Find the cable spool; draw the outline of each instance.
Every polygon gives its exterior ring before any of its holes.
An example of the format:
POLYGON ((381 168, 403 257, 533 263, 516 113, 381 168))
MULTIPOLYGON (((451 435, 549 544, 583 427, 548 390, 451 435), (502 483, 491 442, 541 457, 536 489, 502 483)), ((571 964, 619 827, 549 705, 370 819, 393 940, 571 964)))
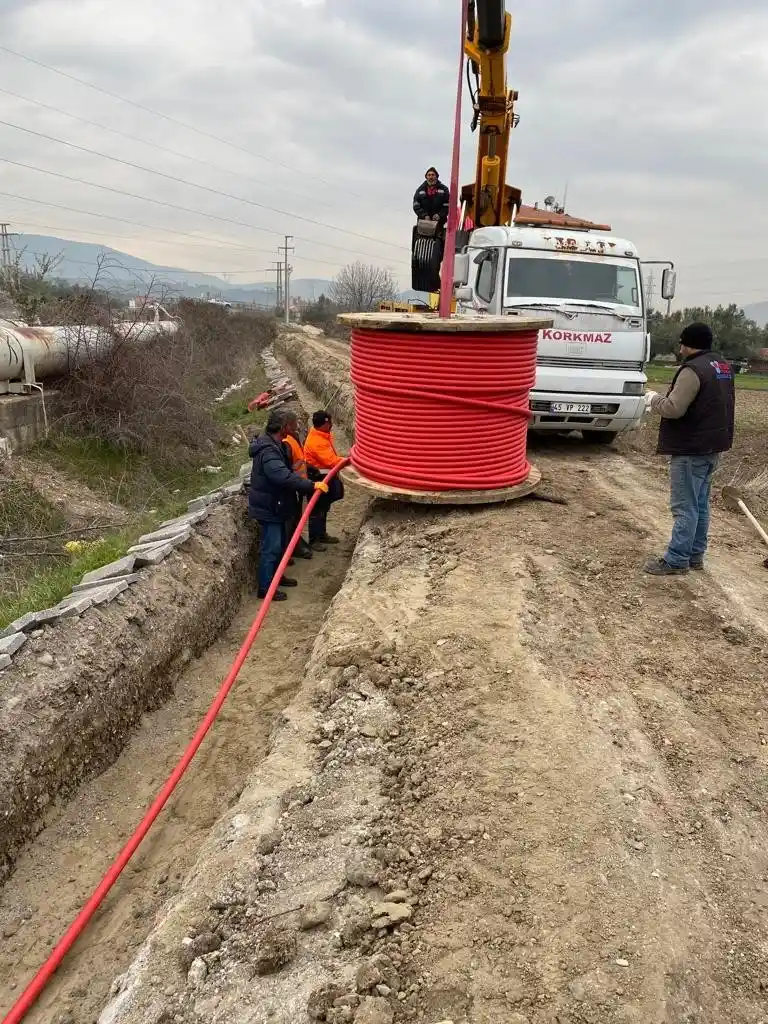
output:
POLYGON ((532 320, 513 321, 508 317, 446 320, 419 314, 360 314, 341 317, 353 326, 351 345, 351 376, 355 388, 356 440, 351 455, 353 468, 364 480, 412 492, 498 492, 524 485, 532 472, 526 453, 530 390, 535 383, 537 332, 550 321, 532 320))

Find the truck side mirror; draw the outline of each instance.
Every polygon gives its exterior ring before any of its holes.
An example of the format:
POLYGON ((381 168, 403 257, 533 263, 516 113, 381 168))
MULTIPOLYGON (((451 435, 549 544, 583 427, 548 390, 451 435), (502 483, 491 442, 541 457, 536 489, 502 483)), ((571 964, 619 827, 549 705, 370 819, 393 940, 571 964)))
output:
POLYGON ((454 284, 458 286, 463 286, 468 283, 469 271, 469 254, 458 254, 455 256, 454 271, 454 284))
POLYGON ((663 271, 661 286, 661 293, 662 297, 665 301, 669 301, 673 299, 675 295, 676 285, 676 271, 669 268, 663 271))

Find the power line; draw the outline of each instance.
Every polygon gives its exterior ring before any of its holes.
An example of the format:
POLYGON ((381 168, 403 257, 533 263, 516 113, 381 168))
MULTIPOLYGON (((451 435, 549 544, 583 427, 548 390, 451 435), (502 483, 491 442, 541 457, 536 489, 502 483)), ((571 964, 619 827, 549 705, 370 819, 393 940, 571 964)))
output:
MULTIPOLYGON (((182 206, 165 200, 161 200, 98 183, 82 178, 4 157, 0 157, 1 162, 78 184, 84 185, 167 208, 246 228, 252 230, 273 235, 281 235, 280 231, 182 206)), ((352 254, 364 256, 370 259, 381 259, 379 256, 347 247, 300 236, 293 236, 299 241, 352 254)))
MULTIPOLYGON (((319 181, 332 188, 339 188, 337 184, 319 176, 305 173, 296 168, 270 158, 225 139, 212 134, 171 116, 92 83, 39 60, 0 44, 0 50, 22 60, 30 63, 136 108, 213 141, 222 144, 290 172, 300 174, 305 178, 319 181)), ((345 187, 345 194, 369 201, 370 197, 353 191, 345 187)))
MULTIPOLYGON (((97 213, 47 201, 38 200, 12 193, 0 192, 0 197, 10 198, 42 206, 47 206, 64 211, 107 220, 112 220, 138 227, 143 227, 153 230, 158 230, 159 225, 154 225, 132 219, 97 213)), ((164 233, 178 235, 198 240, 204 240, 219 246, 250 253, 273 253, 272 249, 262 247, 244 246, 237 243, 194 232, 189 232, 159 226, 164 233)), ((50 230, 77 231, 87 234, 96 234, 85 229, 69 228, 38 224, 24 219, 24 223, 50 230)), ((319 257, 305 256, 306 260, 338 267, 342 265, 335 261, 330 261, 319 257)), ((164 239, 151 239, 162 244, 178 244, 164 239)), ((113 237, 132 238, 136 235, 113 235, 113 237)), ((208 248, 201 241, 201 246, 208 248)))
POLYGON ((0 119, 0 125, 91 155, 101 158, 147 173, 152 174, 175 183, 185 185, 219 197, 226 198, 316 226, 398 249, 404 249, 404 246, 343 228, 261 203, 253 200, 197 183, 117 157, 86 147, 0 119))
MULTIPOLYGON (((123 138, 188 161, 194 162, 217 171, 226 173, 266 188, 275 188, 279 191, 289 191, 280 187, 270 184, 210 162, 170 148, 154 142, 88 119, 49 104, 0 87, 0 93, 13 97, 56 113, 95 128, 112 133, 123 138)), ((318 205, 334 208, 332 204, 325 203, 307 195, 290 190, 292 195, 298 198, 302 198, 318 205)))

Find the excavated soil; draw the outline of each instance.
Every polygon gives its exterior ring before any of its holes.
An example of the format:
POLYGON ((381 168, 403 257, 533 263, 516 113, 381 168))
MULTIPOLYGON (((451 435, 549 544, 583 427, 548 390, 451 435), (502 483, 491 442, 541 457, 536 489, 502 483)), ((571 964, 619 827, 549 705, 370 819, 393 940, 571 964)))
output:
MULTIPOLYGON (((128 966, 166 901, 177 893, 197 858, 203 840, 221 814, 236 803, 248 775, 265 755, 274 721, 301 684, 303 670, 325 610, 343 579, 366 501, 364 496, 352 494, 332 511, 331 522, 343 543, 290 570, 301 580, 287 603, 274 608, 221 714, 171 802, 89 928, 27 1019, 32 1022, 90 1024, 106 1001, 115 972, 128 966)), ((88 897, 179 758, 229 668, 261 602, 248 595, 220 638, 196 661, 187 650, 185 665, 161 709, 146 714, 116 761, 96 778, 81 786, 72 802, 51 812, 51 822, 19 859, 0 896, 0 1011, 7 1010, 88 897)), ((199 633, 206 630, 204 615, 196 620, 199 633)), ((153 629, 162 631, 162 621, 156 620, 153 629)))
MULTIPOLYGON (((194 870, 115 989, 100 1024, 257 1024, 423 1021, 427 1024, 683 1024, 764 1024, 768 1019, 768 842, 767 801, 768 600, 758 546, 741 521, 717 509, 708 571, 671 579, 648 578, 638 568, 649 553, 660 550, 669 528, 662 474, 620 454, 566 441, 535 446, 547 491, 567 504, 526 500, 508 507, 446 512, 376 504, 363 527, 349 573, 322 626, 302 686, 273 735, 268 756, 209 836, 194 870)), ((333 377, 338 359, 302 337, 315 353, 314 375, 333 377)))
POLYGON ((255 534, 247 522, 244 502, 239 498, 235 505, 218 508, 201 524, 187 544, 112 603, 88 610, 82 619, 72 618, 43 627, 22 649, 0 681, 0 820, 0 881, 8 875, 20 848, 58 814, 59 808, 80 784, 112 763, 146 710, 159 706, 168 697, 180 672, 215 639, 234 616, 248 572, 255 534))

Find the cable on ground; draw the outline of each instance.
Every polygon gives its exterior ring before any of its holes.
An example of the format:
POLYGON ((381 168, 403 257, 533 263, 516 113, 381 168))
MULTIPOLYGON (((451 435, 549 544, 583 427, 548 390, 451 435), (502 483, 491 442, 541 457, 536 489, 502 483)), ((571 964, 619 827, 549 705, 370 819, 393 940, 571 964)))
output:
MULTIPOLYGON (((123 871, 147 834, 186 771, 215 720, 236 680, 267 615, 280 580, 297 545, 310 515, 321 495, 317 490, 309 500, 297 527, 288 545, 265 598, 236 657, 213 702, 178 763, 134 832, 106 873, 93 893, 55 948, 3 1020, 2 1024, 17 1024, 24 1019, 123 871)), ((327 480, 332 479, 350 460, 345 460, 328 473, 327 480)))

